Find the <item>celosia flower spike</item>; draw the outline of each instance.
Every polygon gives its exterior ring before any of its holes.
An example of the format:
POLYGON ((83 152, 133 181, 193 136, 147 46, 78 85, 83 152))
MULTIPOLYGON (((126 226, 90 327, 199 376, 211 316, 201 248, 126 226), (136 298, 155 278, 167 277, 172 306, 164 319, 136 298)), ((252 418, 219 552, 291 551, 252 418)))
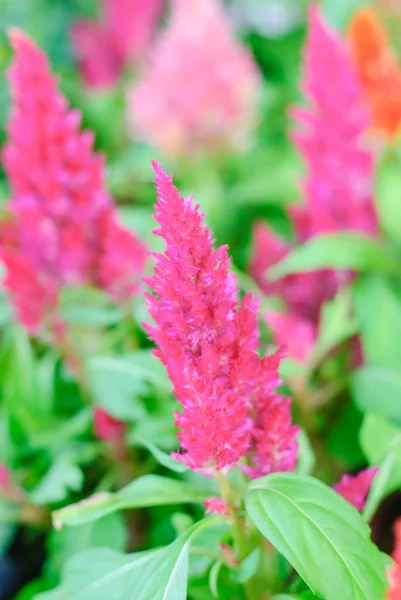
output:
POLYGON ((401 70, 391 46, 384 26, 380 21, 379 17, 373 9, 364 6, 355 12, 349 27, 349 38, 353 53, 355 63, 364 91, 366 99, 371 109, 372 115, 371 125, 373 130, 377 130, 390 139, 394 138, 399 131, 401 123, 401 70))
POLYGON ((359 473, 355 476, 344 475, 340 481, 334 486, 334 490, 355 507, 359 511, 363 510, 369 492, 373 481, 378 472, 378 468, 369 468, 359 473))
POLYGON ((163 0, 102 0, 103 13, 99 21, 83 20, 74 23, 70 33, 72 44, 78 60, 79 69, 84 82, 89 88, 106 88, 116 83, 121 75, 126 64, 133 60, 142 59, 147 51, 160 18, 163 7, 163 0))
POLYGON ((324 22, 317 7, 311 7, 309 34, 306 47, 304 80, 302 86, 309 103, 308 107, 298 108, 293 112, 298 129, 294 135, 295 143, 307 166, 308 173, 305 185, 305 207, 292 216, 299 238, 303 241, 319 233, 344 230, 362 231, 371 234, 377 232, 377 220, 372 203, 373 177, 373 155, 364 148, 363 137, 369 123, 369 111, 363 99, 363 92, 347 46, 324 22), (329 67, 331 75, 330 80, 326 78, 329 67))
MULTIPOLYGON (((304 187, 304 204, 289 210, 295 236, 295 245, 300 245, 317 235, 332 232, 353 231, 375 236, 378 230, 378 222, 373 203, 373 155, 364 146, 364 135, 369 124, 369 110, 363 99, 363 91, 348 48, 340 37, 326 25, 317 7, 311 6, 309 20, 309 31, 306 47, 302 87, 308 104, 292 111, 296 126, 293 136, 297 148, 308 168, 304 187)), ((282 240, 265 223, 257 223, 254 232, 254 250, 250 268, 251 274, 266 294, 279 296, 287 303, 288 317, 301 325, 305 320, 310 322, 310 331, 303 327, 306 344, 293 350, 299 359, 306 359, 316 332, 321 307, 324 302, 333 298, 340 287, 352 279, 352 273, 329 270, 291 275, 274 282, 269 282, 266 270, 290 252, 291 246, 282 240)), ((276 318, 272 323, 277 342, 281 343, 284 321, 276 318)))
POLYGON ((129 117, 134 137, 142 138, 169 154, 179 154, 207 149, 235 148, 246 144, 255 123, 255 102, 258 95, 259 77, 256 66, 249 53, 236 41, 220 0, 175 0, 172 4, 172 14, 166 30, 154 46, 149 67, 143 78, 131 91, 129 117))
MULTIPOLYGON (((148 282, 155 295, 147 298, 149 312, 157 325, 145 325, 158 348, 156 352, 166 367, 174 388, 175 395, 182 405, 182 411, 175 416, 182 450, 176 457, 195 469, 217 470, 233 466, 250 451, 256 452, 255 463, 266 472, 278 465, 288 448, 278 447, 267 456, 268 452, 261 442, 260 430, 275 424, 263 422, 263 417, 279 399, 273 393, 280 380, 277 372, 279 360, 278 356, 260 360, 256 352, 259 344, 257 302, 248 294, 239 306, 237 284, 234 275, 229 272, 230 263, 226 246, 214 250, 210 231, 205 225, 198 206, 193 204, 191 199, 184 200, 169 178, 155 162, 157 194, 156 219, 161 227, 154 232, 163 238, 166 244, 165 254, 156 254, 154 273, 148 282), (255 413, 257 421, 251 419, 255 413)), ((282 435, 288 430, 288 424, 281 420, 282 435)), ((291 438, 291 452, 297 453, 291 438)), ((297 437, 294 429, 291 437, 297 437)))
POLYGON ((12 91, 13 106, 8 127, 9 139, 4 150, 4 166, 13 196, 9 204, 12 220, 3 224, 0 231, 1 257, 7 269, 5 285, 9 290, 20 322, 32 332, 38 332, 43 321, 55 309, 61 288, 67 285, 91 285, 106 290, 117 302, 126 303, 137 289, 145 261, 145 249, 139 241, 119 224, 114 204, 104 184, 104 158, 93 151, 93 133, 79 130, 80 116, 78 111, 70 109, 57 84, 45 55, 21 32, 15 30, 9 35, 16 55, 9 74, 12 91))

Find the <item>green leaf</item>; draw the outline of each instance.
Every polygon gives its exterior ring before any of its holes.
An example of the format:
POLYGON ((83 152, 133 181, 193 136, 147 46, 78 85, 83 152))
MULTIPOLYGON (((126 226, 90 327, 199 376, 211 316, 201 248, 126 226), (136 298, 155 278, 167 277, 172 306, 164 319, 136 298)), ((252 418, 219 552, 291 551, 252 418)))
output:
POLYGON ((374 480, 371 487, 363 513, 365 520, 370 521, 382 501, 386 496, 400 487, 401 483, 401 439, 389 451, 386 457, 380 467, 379 471, 374 480))
POLYGON ((318 335, 317 341, 314 350, 314 354, 318 356, 324 356, 334 348, 357 333, 357 322, 351 315, 351 297, 348 289, 344 288, 338 293, 334 299, 323 304, 320 315, 318 335))
POLYGON ((168 454, 164 452, 151 442, 147 440, 141 438, 137 438, 133 437, 132 442, 136 445, 140 446, 147 449, 161 465, 173 471, 178 473, 182 473, 188 471, 189 467, 183 463, 173 458, 168 454))
POLYGON ((163 367, 155 356, 149 351, 139 351, 122 357, 95 357, 89 360, 88 371, 90 385, 96 403, 103 407, 113 416, 118 419, 132 421, 137 421, 143 418, 146 414, 142 399, 149 394, 150 386, 165 395, 171 392, 171 385, 163 367))
POLYGON ((211 495, 208 489, 203 490, 185 482, 156 475, 145 475, 115 493, 103 493, 97 494, 81 502, 69 506, 53 513, 55 526, 59 527, 66 525, 77 525, 93 521, 113 512, 120 510, 185 503, 201 503, 211 495))
POLYGON ((298 444, 299 444, 297 465, 296 468, 296 472, 307 475, 312 473, 314 467, 316 462, 314 453, 309 439, 307 435, 303 429, 301 429, 298 436, 298 444))
POLYGON ((311 592, 303 592, 305 593, 295 594, 282 594, 274 595, 271 600, 321 600, 311 592))
POLYGON ((323 14, 330 25, 341 31, 345 29, 349 20, 358 7, 366 5, 366 0, 322 0, 322 8, 323 14))
POLYGON ((110 414, 114 417, 121 420, 138 420, 145 417, 146 412, 141 400, 147 393, 148 389, 145 381, 139 376, 137 371, 132 365, 128 359, 120 357, 96 357, 91 359, 90 358, 88 370, 89 380, 93 396, 96 403, 101 406, 110 414))
POLYGON ((274 281, 292 273, 308 272, 326 268, 349 269, 359 272, 376 272, 384 274, 399 274, 400 267, 394 257, 377 241, 356 233, 342 233, 340 234, 328 234, 315 237, 305 244, 294 249, 282 260, 269 270, 269 278, 274 281))
POLYGON ((77 554, 89 548, 106 547, 110 549, 122 551, 126 548, 128 535, 127 529, 122 514, 118 513, 114 513, 96 521, 84 524, 75 528, 66 527, 59 530, 52 530, 50 534, 49 545, 50 551, 49 558, 46 564, 46 574, 51 581, 58 577, 67 561, 77 554))
POLYGON ((242 584, 248 581, 256 572, 259 564, 260 558, 260 549, 256 548, 244 559, 236 570, 232 570, 231 578, 235 581, 242 584))
POLYGON ((355 310, 358 320, 364 355, 366 362, 373 366, 390 368, 398 373, 401 363, 401 345, 399 341, 401 337, 401 304, 399 290, 390 285, 390 283, 382 278, 369 276, 361 278, 354 284, 355 298, 355 310))
POLYGON ((330 488, 312 477, 293 474, 280 474, 276 473, 254 481, 250 484, 245 498, 247 511, 258 529, 279 551, 292 565, 314 593, 328 600, 337 600, 342 597, 351 600, 382 600, 386 586, 386 581, 383 562, 379 552, 370 539, 370 530, 356 510, 330 488))
POLYGON ((375 197, 381 228, 386 235, 392 239, 399 245, 401 244, 401 233, 399 225, 401 218, 401 205, 400 201, 401 193, 401 166, 400 161, 389 157, 385 157, 380 164, 378 171, 375 197))
POLYGON ((363 366, 354 372, 351 383, 351 390, 354 400, 361 410, 365 412, 375 412, 389 419, 401 424, 401 373, 384 368, 369 366, 363 366))
POLYGON ((397 438, 401 438, 401 427, 395 425, 384 418, 380 415, 373 413, 367 413, 364 418, 359 435, 360 443, 365 456, 371 466, 376 466, 384 459, 393 442, 397 438))
POLYGON ((74 557, 68 562, 64 572, 62 587, 65 600, 184 600, 187 596, 188 552, 191 541, 202 530, 221 522, 223 520, 211 518, 200 522, 193 526, 170 545, 161 550, 142 552, 131 555, 126 555, 104 548, 94 549, 83 552, 74 557))
POLYGON ((79 491, 82 487, 84 480, 83 474, 81 470, 74 460, 72 456, 66 455, 62 455, 55 461, 39 485, 31 492, 30 497, 31 502, 35 504, 42 505, 54 503, 64 500, 68 495, 70 490, 79 491))

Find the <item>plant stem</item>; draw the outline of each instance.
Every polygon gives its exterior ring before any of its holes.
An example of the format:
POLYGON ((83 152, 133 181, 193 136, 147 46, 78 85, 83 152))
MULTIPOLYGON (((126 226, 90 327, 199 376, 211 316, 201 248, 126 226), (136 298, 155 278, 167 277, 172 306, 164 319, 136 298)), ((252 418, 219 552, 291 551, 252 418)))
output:
MULTIPOLYGON (((227 478, 219 471, 216 476, 222 498, 222 499, 228 503, 232 535, 239 559, 242 561, 247 557, 250 552, 249 542, 245 530, 245 524, 237 512, 233 500, 231 487, 227 478)), ((244 589, 247 600, 259 600, 260 596, 255 584, 255 582, 252 577, 251 579, 244 583, 244 589)))

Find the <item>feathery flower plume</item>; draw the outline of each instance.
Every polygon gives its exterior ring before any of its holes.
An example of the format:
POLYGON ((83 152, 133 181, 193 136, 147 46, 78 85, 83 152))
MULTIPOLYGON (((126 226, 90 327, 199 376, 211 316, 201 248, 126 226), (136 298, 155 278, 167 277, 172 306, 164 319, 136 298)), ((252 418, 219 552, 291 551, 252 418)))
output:
POLYGON ((155 31, 163 9, 163 0, 102 0, 102 15, 100 21, 84 20, 76 22, 71 29, 70 35, 83 81, 88 87, 97 88, 103 88, 111 86, 118 81, 125 65, 130 61, 141 59, 147 51, 155 31))
POLYGON ((394 527, 395 543, 395 547, 392 556, 394 563, 390 569, 389 574, 390 589, 387 592, 386 600, 401 600, 401 519, 399 518, 395 523, 394 527))
POLYGON ((133 134, 151 143, 167 153, 180 154, 206 148, 237 147, 246 143, 255 124, 255 101, 258 95, 259 77, 256 66, 250 55, 235 38, 219 0, 173 0, 171 18, 166 30, 153 48, 150 65, 142 80, 130 92, 130 118, 133 134))
POLYGON ((359 511, 363 510, 369 492, 373 481, 378 472, 379 468, 369 468, 363 471, 362 471, 355 476, 344 475, 340 481, 334 486, 334 490, 339 494, 359 511))
POLYGON ((1 495, 8 491, 12 486, 12 481, 11 476, 9 470, 4 464, 0 463, 0 495, 1 495))
MULTIPOLYGON (((311 7, 309 34, 306 47, 303 89, 308 102, 306 106, 296 108, 293 113, 297 128, 293 135, 295 144, 306 163, 307 173, 304 189, 304 205, 291 210, 290 215, 295 235, 295 244, 301 244, 321 233, 344 231, 356 231, 371 235, 377 233, 378 225, 372 200, 373 180, 373 155, 363 147, 363 137, 369 122, 369 114, 363 100, 363 92, 347 48, 337 34, 328 28, 316 7, 311 7), (331 73, 329 82, 327 76, 328 69, 331 73)), ((316 327, 322 303, 334 297, 339 287, 351 279, 353 274, 328 270, 288 276, 272 284, 267 280, 266 270, 287 254, 291 247, 283 241, 265 223, 257 223, 255 227, 253 258, 250 265, 250 272, 266 294, 277 294, 286 301, 290 317, 310 321, 316 327)), ((312 333, 306 337, 313 338, 312 333)))
POLYGON ((372 110, 372 118, 371 127, 385 135, 388 139, 392 139, 398 134, 401 123, 401 70, 390 44, 384 25, 380 22, 380 18, 373 9, 366 7, 356 11, 351 21, 349 29, 349 38, 352 49, 355 64, 364 90, 366 100, 372 110))
POLYGON ((58 293, 64 285, 93 285, 104 289, 119 300, 127 300, 134 291, 143 269, 145 258, 144 248, 133 235, 119 225, 114 205, 104 185, 104 158, 93 152, 93 133, 79 131, 80 113, 69 108, 65 99, 59 91, 45 55, 21 32, 13 31, 10 36, 15 52, 15 59, 9 74, 13 98, 13 107, 8 128, 9 139, 3 153, 4 165, 12 193, 9 209, 12 219, 4 223, 0 231, 1 257, 7 269, 5 285, 9 290, 20 321, 32 332, 37 332, 49 310, 56 307, 58 293))
POLYGON ((175 415, 182 452, 174 456, 195 470, 219 470, 233 466, 248 453, 254 466, 249 469, 250 475, 294 468, 296 462, 298 429, 291 425, 290 402, 276 395, 275 388, 280 382, 278 374, 280 354, 259 359, 257 352, 259 341, 257 314, 257 302, 248 293, 240 304, 235 275, 229 272, 230 262, 225 245, 214 251, 211 233, 204 223, 198 204, 194 206, 191 199, 184 200, 174 186, 171 177, 165 174, 158 164, 154 163, 158 198, 155 218, 160 227, 154 232, 165 240, 166 246, 165 254, 156 254, 154 272, 148 282, 155 295, 147 295, 148 310, 156 325, 144 325, 158 347, 156 354, 162 361, 174 386, 174 392, 183 409, 175 415), (284 441, 280 446, 277 437, 284 441))

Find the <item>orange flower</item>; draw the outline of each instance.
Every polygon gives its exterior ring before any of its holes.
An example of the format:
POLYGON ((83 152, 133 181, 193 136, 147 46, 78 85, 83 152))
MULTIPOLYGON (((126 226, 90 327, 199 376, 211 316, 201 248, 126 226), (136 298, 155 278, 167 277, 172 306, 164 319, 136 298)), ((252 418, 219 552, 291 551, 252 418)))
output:
POLYGON ((355 13, 351 21, 349 29, 349 37, 356 67, 365 91, 366 99, 372 111, 372 129, 380 131, 391 139, 396 136, 401 124, 401 71, 398 65, 396 57, 390 45, 386 30, 375 12, 369 8, 362 8, 355 13))

